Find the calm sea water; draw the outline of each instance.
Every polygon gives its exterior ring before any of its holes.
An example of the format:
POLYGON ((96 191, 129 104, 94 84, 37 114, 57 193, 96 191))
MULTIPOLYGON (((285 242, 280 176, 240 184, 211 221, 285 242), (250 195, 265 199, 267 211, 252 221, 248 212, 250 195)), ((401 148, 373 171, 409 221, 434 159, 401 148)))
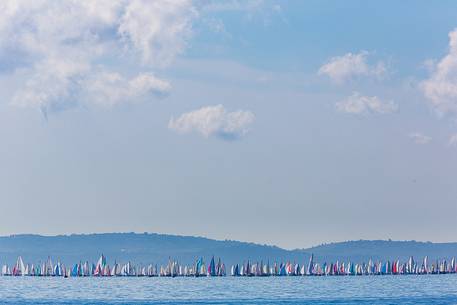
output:
POLYGON ((388 276, 326 277, 280 277, 258 278, 110 278, 42 278, 0 277, 0 304, 174 304, 331 304, 457 304, 457 273, 456 275, 388 276))

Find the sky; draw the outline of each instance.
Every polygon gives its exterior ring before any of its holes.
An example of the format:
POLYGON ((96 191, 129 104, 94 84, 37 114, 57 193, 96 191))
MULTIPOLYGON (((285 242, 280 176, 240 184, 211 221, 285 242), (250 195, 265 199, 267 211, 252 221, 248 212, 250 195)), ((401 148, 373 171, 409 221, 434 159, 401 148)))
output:
POLYGON ((185 0, 11 1, 0 1, 0 209, 2 217, 1 235, 32 233, 49 235, 100 232, 154 232, 242 240, 291 248, 303 248, 327 242, 364 239, 416 240, 441 242, 456 241, 457 189, 457 4, 453 1, 339 1, 185 0))

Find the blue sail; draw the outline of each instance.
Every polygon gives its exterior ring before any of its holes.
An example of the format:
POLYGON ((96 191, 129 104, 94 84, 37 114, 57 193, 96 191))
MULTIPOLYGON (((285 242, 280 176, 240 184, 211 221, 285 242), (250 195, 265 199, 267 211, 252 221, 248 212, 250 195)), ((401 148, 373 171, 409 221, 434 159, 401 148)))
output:
POLYGON ((215 265, 214 256, 213 256, 210 263, 209 270, 210 271, 209 274, 211 276, 215 276, 216 274, 215 265))
POLYGON ((307 269, 307 275, 312 275, 314 266, 313 259, 313 254, 311 254, 311 257, 310 257, 307 269))
POLYGON ((201 266, 203 265, 203 258, 201 257, 197 260, 195 270, 196 268, 195 273, 195 274, 197 277, 200 273, 201 266))
POLYGON ((71 272, 71 276, 76 276, 80 275, 78 273, 78 264, 75 264, 71 272))

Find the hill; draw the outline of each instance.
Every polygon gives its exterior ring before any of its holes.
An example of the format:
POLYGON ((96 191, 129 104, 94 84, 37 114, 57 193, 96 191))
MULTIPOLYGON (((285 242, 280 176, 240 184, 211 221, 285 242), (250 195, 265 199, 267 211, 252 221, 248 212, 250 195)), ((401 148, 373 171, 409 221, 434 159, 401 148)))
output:
POLYGON ((110 262, 116 260, 120 262, 130 261, 143 264, 150 263, 164 263, 171 257, 183 263, 193 263, 198 256, 207 259, 213 255, 219 256, 228 264, 236 262, 242 262, 248 259, 269 261, 280 260, 302 261, 308 256, 302 251, 290 251, 277 247, 237 241, 225 240, 215 240, 201 237, 183 236, 149 233, 138 234, 134 233, 107 233, 103 234, 92 234, 48 236, 32 235, 16 235, 0 237, 0 262, 14 263, 19 254, 28 262, 36 262, 45 260, 49 256, 67 264, 84 260, 95 261, 103 253, 110 262))
POLYGON ((303 250, 309 253, 313 253, 318 258, 328 261, 336 261, 338 258, 341 262, 350 260, 354 262, 368 261, 371 257, 374 260, 390 260, 399 259, 403 261, 407 260, 412 255, 417 259, 421 259, 427 255, 432 260, 452 257, 457 256, 457 243, 439 243, 410 241, 372 240, 360 240, 356 241, 350 241, 325 244, 303 250))
POLYGON ((70 264, 83 260, 95 261, 102 253, 107 257, 109 262, 117 261, 122 262, 130 261, 143 264, 152 263, 164 264, 171 257, 187 264, 194 262, 196 258, 201 257, 208 259, 213 255, 222 258, 226 264, 240 263, 248 259, 256 261, 287 261, 306 262, 312 252, 319 262, 328 262, 337 260, 358 262, 365 261, 371 258, 375 260, 395 259, 406 260, 411 254, 417 259, 421 259, 427 254, 430 259, 447 258, 457 255, 457 243, 439 243, 408 241, 360 240, 325 244, 306 249, 288 250, 273 246, 229 240, 217 240, 201 237, 184 236, 150 233, 139 234, 135 233, 107 233, 103 234, 81 234, 50 236, 31 235, 27 234, 0 237, 0 263, 14 263, 18 255, 22 255, 25 261, 37 263, 51 256, 54 260, 59 259, 62 263, 70 264))

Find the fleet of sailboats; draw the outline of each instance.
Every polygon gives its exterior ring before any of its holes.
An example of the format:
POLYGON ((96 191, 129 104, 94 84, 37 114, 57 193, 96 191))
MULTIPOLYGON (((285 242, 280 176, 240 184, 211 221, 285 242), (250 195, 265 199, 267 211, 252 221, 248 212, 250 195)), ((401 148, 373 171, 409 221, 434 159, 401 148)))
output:
MULTIPOLYGON (((207 267, 202 257, 198 259, 191 265, 184 265, 170 258, 167 264, 159 266, 152 264, 144 265, 135 265, 130 262, 122 264, 114 262, 112 266, 108 264, 105 256, 101 255, 96 264, 92 264, 87 261, 78 263, 71 266, 67 266, 59 261, 53 263, 50 257, 44 262, 35 265, 25 263, 20 255, 14 266, 2 265, 1 276, 45 276, 68 277, 109 277, 114 276, 159 277, 169 277, 188 276, 197 277, 201 276, 218 277, 227 275, 225 263, 212 257, 207 267)), ((337 262, 318 264, 312 254, 308 262, 304 264, 285 262, 287 263, 253 262, 249 261, 231 266, 229 275, 234 276, 327 276, 350 275, 354 276, 365 275, 440 274, 457 273, 457 267, 455 257, 448 261, 444 259, 430 263, 427 256, 420 262, 416 262, 412 256, 404 263, 397 260, 384 262, 380 261, 375 262, 370 259, 367 263, 337 262)))

